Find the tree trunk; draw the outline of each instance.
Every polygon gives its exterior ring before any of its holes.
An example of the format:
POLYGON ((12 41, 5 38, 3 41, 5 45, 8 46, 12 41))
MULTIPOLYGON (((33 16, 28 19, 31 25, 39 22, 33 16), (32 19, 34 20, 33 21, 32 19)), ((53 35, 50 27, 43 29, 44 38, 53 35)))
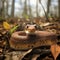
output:
POLYGON ((27 1, 25 0, 24 5, 24 13, 27 14, 27 1))
POLYGON ((9 0, 5 0, 6 5, 5 8, 5 18, 9 17, 8 16, 8 10, 9 4, 9 0))
POLYGON ((0 17, 2 14, 2 1, 0 0, 0 17))
POLYGON ((2 2, 2 17, 4 17, 4 4, 5 0, 1 0, 2 2))
POLYGON ((27 4, 27 0, 25 0, 24 3, 23 15, 23 18, 27 17, 25 16, 28 15, 27 11, 28 13, 27 4))
POLYGON ((6 4, 6 14, 8 18, 8 10, 9 4, 8 0, 6 2, 7 6, 6 4))
POLYGON ((58 0, 58 15, 60 19, 60 0, 58 0))
POLYGON ((49 15, 50 6, 51 4, 51 0, 48 0, 47 3, 47 15, 49 15))
POLYGON ((14 12, 15 4, 15 0, 12 0, 12 4, 11 13, 11 17, 14 17, 14 12))
POLYGON ((38 0, 36 0, 36 16, 39 17, 38 8, 38 0))
POLYGON ((30 0, 28 0, 29 6, 29 16, 32 17, 31 7, 30 4, 30 0))

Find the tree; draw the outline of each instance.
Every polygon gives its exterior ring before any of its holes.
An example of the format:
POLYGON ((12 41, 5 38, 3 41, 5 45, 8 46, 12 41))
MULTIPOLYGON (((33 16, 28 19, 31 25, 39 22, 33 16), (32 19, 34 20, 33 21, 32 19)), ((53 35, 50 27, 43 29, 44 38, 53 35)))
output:
POLYGON ((8 17, 8 13, 9 1, 8 0, 6 2, 6 14, 8 17))
POLYGON ((2 14, 2 1, 0 0, 0 17, 2 14))
POLYGON ((47 3, 47 15, 48 15, 50 10, 51 0, 48 0, 47 3))
POLYGON ((60 19, 60 0, 58 0, 58 15, 60 19))
POLYGON ((3 18, 4 16, 4 4, 5 0, 1 0, 2 2, 2 12, 1 10, 2 14, 1 14, 3 18))
POLYGON ((8 16, 8 10, 9 4, 9 0, 5 0, 5 9, 4 7, 5 11, 4 10, 5 14, 6 19, 8 16))
POLYGON ((12 4, 11 13, 11 17, 14 17, 14 13, 15 5, 15 0, 12 0, 12 4))
POLYGON ((28 12, 27 5, 27 0, 25 0, 24 3, 23 15, 24 19, 26 15, 27 16, 28 15, 27 10, 28 12))
POLYGON ((36 16, 39 17, 38 6, 38 1, 40 0, 36 0, 36 16))
POLYGON ((32 12, 30 11, 32 11, 30 3, 30 0, 28 0, 29 8, 29 16, 32 17, 32 12))
POLYGON ((27 14, 27 0, 25 0, 25 1, 24 5, 25 3, 24 9, 24 13, 27 14))

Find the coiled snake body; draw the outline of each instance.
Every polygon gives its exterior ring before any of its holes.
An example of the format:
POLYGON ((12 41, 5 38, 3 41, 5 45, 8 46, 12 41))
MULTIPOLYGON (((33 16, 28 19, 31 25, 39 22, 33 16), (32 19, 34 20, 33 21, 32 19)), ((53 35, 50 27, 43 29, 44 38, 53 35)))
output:
POLYGON ((54 44, 56 40, 56 35, 52 32, 42 31, 36 30, 36 25, 29 25, 29 24, 25 26, 25 31, 21 31, 15 32, 13 33, 9 42, 11 47, 17 50, 26 50, 32 48, 38 47, 41 46, 54 44))

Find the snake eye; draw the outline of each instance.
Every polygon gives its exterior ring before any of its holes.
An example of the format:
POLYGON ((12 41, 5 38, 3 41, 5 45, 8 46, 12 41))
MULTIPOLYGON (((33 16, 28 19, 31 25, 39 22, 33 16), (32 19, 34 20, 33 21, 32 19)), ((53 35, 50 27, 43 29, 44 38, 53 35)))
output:
POLYGON ((34 27, 37 29, 37 26, 34 27))
POLYGON ((28 26, 27 27, 28 29, 28 26))

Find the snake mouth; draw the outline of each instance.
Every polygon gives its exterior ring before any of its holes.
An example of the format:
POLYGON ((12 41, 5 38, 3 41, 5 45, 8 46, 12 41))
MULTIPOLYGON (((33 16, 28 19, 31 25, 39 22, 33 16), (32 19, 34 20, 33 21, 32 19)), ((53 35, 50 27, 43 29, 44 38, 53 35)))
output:
POLYGON ((30 30, 30 29, 24 31, 26 32, 24 33, 29 34, 33 34, 37 31, 34 29, 30 30))

